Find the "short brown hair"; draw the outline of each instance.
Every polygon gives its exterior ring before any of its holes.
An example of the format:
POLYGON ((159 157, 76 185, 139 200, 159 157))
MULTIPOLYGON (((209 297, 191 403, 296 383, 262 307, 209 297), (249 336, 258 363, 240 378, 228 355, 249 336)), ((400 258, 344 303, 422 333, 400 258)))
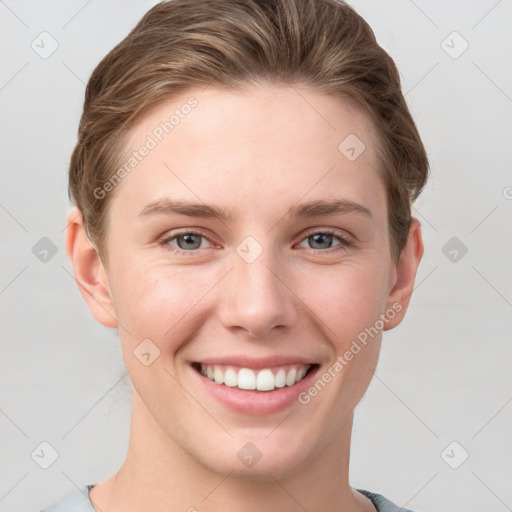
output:
POLYGON ((379 143, 378 154, 387 194, 390 245, 397 262, 407 238, 411 220, 411 205, 425 185, 429 171, 427 155, 401 90, 399 74, 391 57, 380 47, 370 26, 354 9, 340 0, 173 0, 158 3, 146 13, 130 33, 105 56, 94 70, 87 85, 77 143, 72 154, 69 171, 69 196, 83 214, 85 229, 100 253, 106 256, 107 205, 113 194, 98 198, 94 191, 108 182, 119 166, 130 130, 150 109, 191 87, 212 84, 235 89, 254 83, 265 83, 281 85, 304 84, 318 91, 352 98, 371 115, 379 143))

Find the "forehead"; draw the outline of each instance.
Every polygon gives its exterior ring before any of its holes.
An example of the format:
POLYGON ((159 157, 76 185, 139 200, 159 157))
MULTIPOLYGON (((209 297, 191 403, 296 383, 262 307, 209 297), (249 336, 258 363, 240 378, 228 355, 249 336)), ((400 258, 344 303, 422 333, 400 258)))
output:
POLYGON ((265 204, 271 210, 269 202, 296 203, 302 196, 309 200, 339 192, 349 199, 366 202, 368 207, 379 208, 378 202, 385 199, 376 156, 374 127, 369 115, 353 101, 294 86, 254 86, 242 91, 233 91, 209 86, 204 89, 191 89, 157 106, 136 125, 130 134, 125 160, 144 147, 150 148, 122 181, 117 192, 135 208, 166 194, 178 199, 213 200, 259 214, 265 204))
POLYGON ((181 136, 200 139, 206 144, 214 140, 216 146, 229 143, 233 138, 256 143, 266 134, 278 144, 289 143, 295 138, 295 150, 299 149, 304 138, 321 141, 324 148, 329 145, 337 147, 340 139, 349 134, 357 135, 368 146, 375 145, 373 123, 368 113, 351 98, 331 95, 297 86, 273 86, 269 85, 249 86, 242 90, 232 90, 211 86, 200 89, 191 89, 157 105, 138 122, 131 132, 128 145, 133 148, 149 134, 159 144, 181 136), (222 141, 215 135, 230 132, 231 139, 222 141), (276 132, 280 128, 286 129, 281 132, 276 132))

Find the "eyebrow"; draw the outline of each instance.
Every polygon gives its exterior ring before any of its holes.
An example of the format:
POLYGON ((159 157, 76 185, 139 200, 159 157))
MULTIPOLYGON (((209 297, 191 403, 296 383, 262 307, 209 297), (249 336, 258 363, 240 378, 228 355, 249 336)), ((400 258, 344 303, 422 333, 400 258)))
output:
MULTIPOLYGON (((147 205, 138 215, 138 217, 145 217, 157 214, 165 214, 170 215, 175 214, 203 218, 215 218, 224 221, 233 221, 235 217, 233 212, 217 206, 200 203, 195 203, 164 198, 155 201, 147 205)), ((372 217, 371 211, 364 206, 350 200, 344 199, 336 199, 334 200, 314 200, 304 203, 297 204, 292 206, 285 215, 296 217, 310 217, 322 215, 327 215, 351 213, 360 213, 372 217)))

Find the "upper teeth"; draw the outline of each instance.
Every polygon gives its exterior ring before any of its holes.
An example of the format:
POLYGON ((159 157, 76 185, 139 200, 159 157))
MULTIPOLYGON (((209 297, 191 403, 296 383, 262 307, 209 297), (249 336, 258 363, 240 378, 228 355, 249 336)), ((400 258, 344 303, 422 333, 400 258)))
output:
POLYGON ((294 365, 272 369, 261 369, 256 372, 248 368, 238 368, 231 366, 209 365, 201 364, 201 373, 218 384, 223 384, 230 387, 237 387, 240 389, 251 390, 268 391, 286 386, 291 386, 302 379, 312 365, 294 365))

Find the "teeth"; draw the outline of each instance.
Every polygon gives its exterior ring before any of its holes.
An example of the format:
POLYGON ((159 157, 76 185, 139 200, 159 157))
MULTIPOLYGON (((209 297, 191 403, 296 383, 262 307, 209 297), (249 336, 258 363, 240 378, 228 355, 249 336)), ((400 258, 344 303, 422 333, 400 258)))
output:
POLYGON ((214 366, 214 370, 213 374, 214 380, 217 384, 223 384, 224 382, 224 375, 222 371, 218 366, 214 366))
POLYGON ((229 387, 238 387, 239 389, 250 390, 269 391, 287 386, 291 386, 303 379, 311 365, 290 366, 277 369, 277 371, 269 369, 254 370, 247 368, 235 368, 231 366, 209 365, 201 364, 201 374, 220 385, 224 384, 229 387))
POLYGON ((232 368, 228 368, 224 374, 224 384, 227 386, 232 387, 236 387, 238 382, 236 373, 232 368))
POLYGON ((302 368, 297 372, 296 381, 296 382, 300 381, 304 376, 307 370, 306 368, 302 368))
POLYGON ((274 376, 271 370, 265 369, 266 370, 261 370, 258 374, 257 378, 256 387, 259 390, 264 391, 273 390, 275 387, 275 381, 274 376))
POLYGON ((292 368, 287 374, 286 381, 286 385, 288 386, 292 386, 296 381, 296 376, 297 372, 296 368, 292 368))
POLYGON ((238 373, 238 380, 237 384, 240 389, 252 390, 256 389, 256 378, 255 373, 251 370, 246 368, 242 368, 238 373))
POLYGON ((275 380, 274 382, 276 387, 281 388, 285 386, 286 384, 286 373, 284 369, 279 369, 275 376, 275 380))

